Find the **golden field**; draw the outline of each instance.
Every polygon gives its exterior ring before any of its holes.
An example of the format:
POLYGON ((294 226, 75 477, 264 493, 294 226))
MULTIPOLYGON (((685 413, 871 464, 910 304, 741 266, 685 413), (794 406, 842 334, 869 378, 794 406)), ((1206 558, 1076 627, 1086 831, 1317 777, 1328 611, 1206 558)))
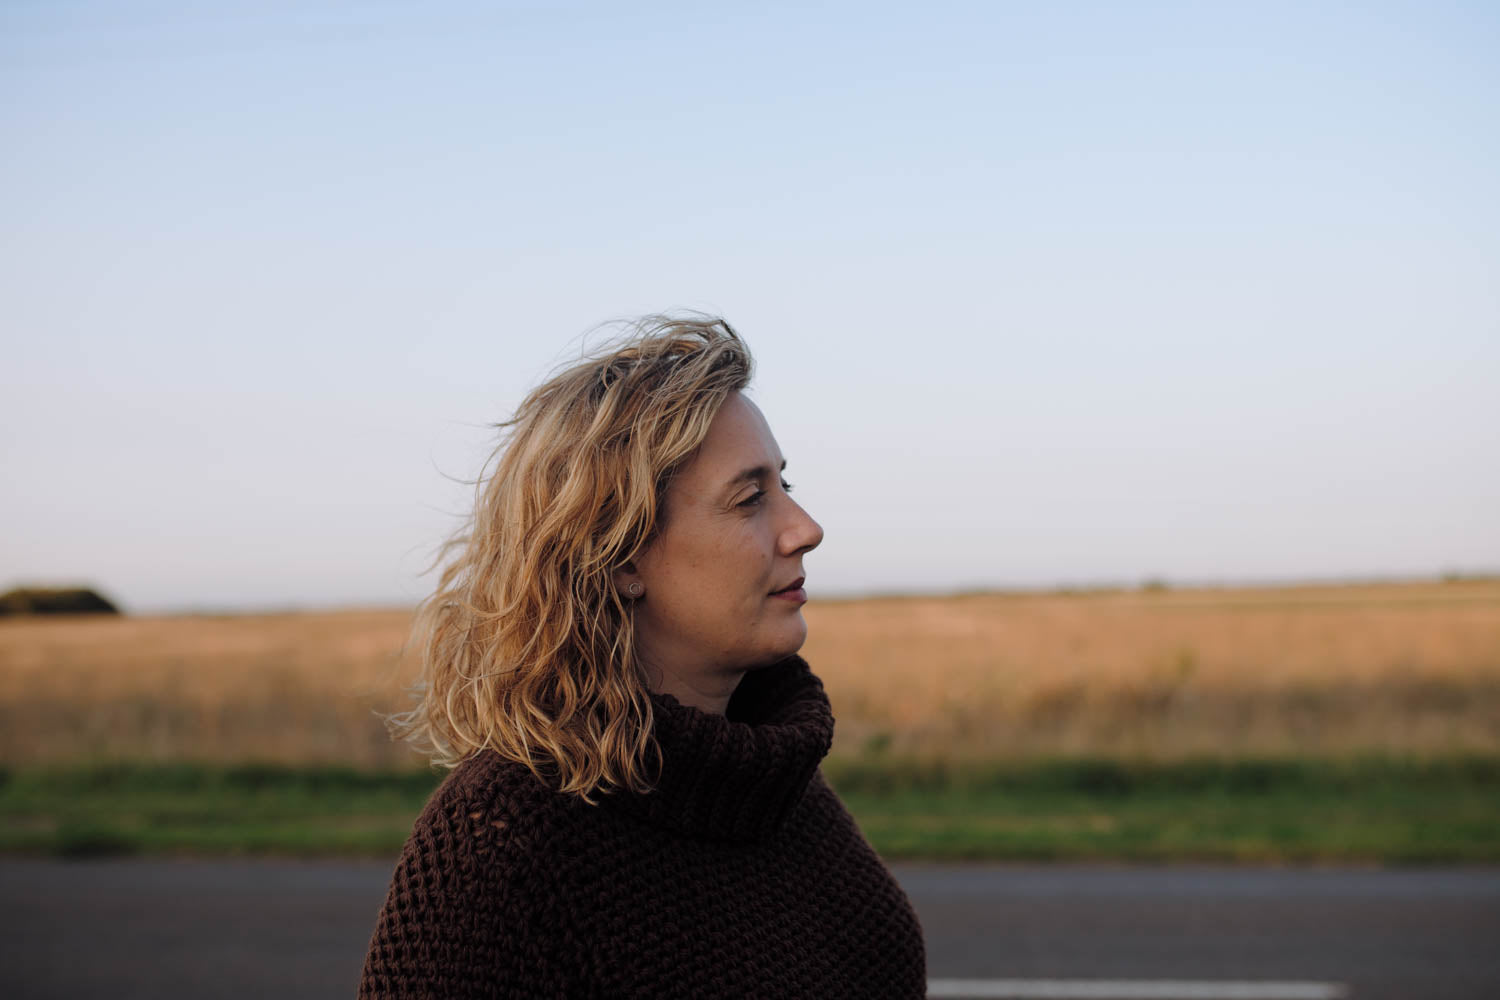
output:
MULTIPOLYGON (((837 719, 835 755, 880 751, 952 759, 1092 755, 1160 759, 1204 756, 1500 753, 1500 580, 1264 588, 984 594, 817 602, 805 608, 811 634, 803 652, 826 684, 837 719)), ((400 654, 410 616, 404 609, 269 615, 0 620, 0 764, 23 765, 104 760, 243 760, 383 766, 416 763, 416 757, 390 742, 375 712, 399 707, 404 674, 400 654)))

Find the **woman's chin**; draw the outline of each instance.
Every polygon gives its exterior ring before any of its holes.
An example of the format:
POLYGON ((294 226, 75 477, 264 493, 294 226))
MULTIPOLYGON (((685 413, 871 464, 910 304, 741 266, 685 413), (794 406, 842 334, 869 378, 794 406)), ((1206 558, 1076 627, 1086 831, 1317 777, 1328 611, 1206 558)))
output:
POLYGON ((774 662, 779 662, 799 652, 805 642, 807 635, 807 627, 799 611, 795 616, 795 622, 789 622, 785 634, 777 644, 774 662))

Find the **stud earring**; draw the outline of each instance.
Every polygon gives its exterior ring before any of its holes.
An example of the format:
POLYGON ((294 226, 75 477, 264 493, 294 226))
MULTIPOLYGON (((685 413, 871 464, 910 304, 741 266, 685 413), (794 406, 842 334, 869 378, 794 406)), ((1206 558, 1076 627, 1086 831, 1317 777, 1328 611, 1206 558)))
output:
POLYGON ((630 596, 635 597, 639 597, 643 591, 642 585, 638 582, 633 582, 628 586, 627 590, 630 596))

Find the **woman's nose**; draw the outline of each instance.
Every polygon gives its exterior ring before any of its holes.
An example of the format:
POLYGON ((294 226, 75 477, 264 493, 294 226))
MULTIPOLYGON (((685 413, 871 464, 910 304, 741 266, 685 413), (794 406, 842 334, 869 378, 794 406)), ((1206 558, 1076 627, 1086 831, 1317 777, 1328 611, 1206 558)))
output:
POLYGON ((783 534, 784 544, 789 553, 814 549, 822 542, 824 535, 823 528, 800 506, 793 501, 792 506, 793 522, 783 534))

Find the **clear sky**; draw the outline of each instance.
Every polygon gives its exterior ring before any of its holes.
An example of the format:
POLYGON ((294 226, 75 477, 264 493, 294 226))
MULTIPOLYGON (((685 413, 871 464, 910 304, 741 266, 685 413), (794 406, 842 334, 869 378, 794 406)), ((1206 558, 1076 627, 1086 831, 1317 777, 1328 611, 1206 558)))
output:
POLYGON ((92 582, 133 610, 411 602, 429 585, 417 574, 472 494, 452 480, 477 473, 498 421, 601 320, 679 307, 724 314, 758 355, 757 398, 778 436, 800 499, 827 531, 807 563, 810 593, 1073 583, 1350 577, 1500 569, 1500 25, 1494 4, 843 4, 9 3, 0 8, 3 353, 0 357, 0 588, 19 582, 92 582))

